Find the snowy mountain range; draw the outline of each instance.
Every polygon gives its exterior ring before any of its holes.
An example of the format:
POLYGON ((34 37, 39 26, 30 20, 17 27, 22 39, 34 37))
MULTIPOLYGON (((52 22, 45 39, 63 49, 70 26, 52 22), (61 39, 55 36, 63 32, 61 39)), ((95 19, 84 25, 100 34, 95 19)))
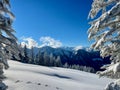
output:
POLYGON ((68 63, 70 65, 75 65, 73 64, 78 65, 92 67, 97 71, 101 69, 99 68, 105 64, 111 63, 110 62, 109 57, 105 58, 100 57, 100 52, 98 51, 94 51, 93 49, 82 47, 83 48, 79 47, 75 48, 77 47, 67 47, 53 48, 49 46, 45 46, 45 47, 38 48, 34 47, 34 51, 36 55, 38 52, 38 51, 42 54, 47 53, 47 55, 53 54, 54 57, 60 56, 62 64, 65 65, 63 64, 68 63))

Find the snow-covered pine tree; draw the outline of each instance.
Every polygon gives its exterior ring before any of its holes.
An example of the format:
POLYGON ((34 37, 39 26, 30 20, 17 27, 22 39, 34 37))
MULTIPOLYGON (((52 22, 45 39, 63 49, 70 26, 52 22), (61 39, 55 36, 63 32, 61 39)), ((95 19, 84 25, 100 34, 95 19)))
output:
POLYGON ((11 27, 14 17, 13 13, 10 11, 10 0, 0 0, 0 90, 6 90, 3 88, 5 88, 2 82, 1 81, 3 77, 4 79, 3 72, 3 66, 6 70, 9 66, 7 62, 7 59, 9 59, 9 55, 10 56, 14 55, 14 57, 19 58, 17 57, 19 52, 18 47, 16 42, 17 40, 13 33, 15 31, 12 29, 12 25, 11 27))
POLYGON ((29 62, 28 50, 26 45, 25 45, 23 50, 24 54, 24 58, 22 62, 27 63, 29 62))
POLYGON ((107 85, 106 90, 120 90, 120 79, 119 81, 120 75, 120 0, 94 0, 92 4, 92 6, 91 10, 89 14, 89 17, 92 18, 92 22, 90 22, 91 26, 88 31, 89 35, 88 37, 90 40, 94 40, 96 42, 91 46, 95 49, 99 49, 101 52, 101 56, 104 57, 110 56, 111 62, 111 64, 110 65, 106 65, 101 68, 103 68, 106 70, 102 72, 98 72, 99 75, 101 76, 105 76, 118 79, 118 80, 107 85))
POLYGON ((35 60, 34 51, 34 47, 32 45, 30 53, 30 62, 28 63, 34 64, 35 63, 34 58, 35 60))
POLYGON ((62 64, 60 56, 57 56, 57 57, 54 64, 56 67, 62 67, 62 64))
POLYGON ((46 51, 43 55, 44 63, 45 66, 49 66, 50 62, 50 58, 48 53, 46 51))
POLYGON ((63 67, 65 68, 69 68, 69 66, 67 62, 66 62, 63 67))
POLYGON ((55 59, 53 55, 53 53, 51 53, 49 57, 50 57, 50 66, 54 66, 55 59))
POLYGON ((38 52, 39 56, 39 60, 38 64, 40 65, 44 65, 44 57, 42 56, 44 56, 40 51, 38 52))
MULTIPOLYGON (((21 43, 19 45, 18 43, 19 51, 19 57, 20 59, 18 61, 24 62, 24 57, 25 57, 24 53, 24 49, 21 43)), ((13 57, 13 59, 17 60, 17 59, 13 57)))

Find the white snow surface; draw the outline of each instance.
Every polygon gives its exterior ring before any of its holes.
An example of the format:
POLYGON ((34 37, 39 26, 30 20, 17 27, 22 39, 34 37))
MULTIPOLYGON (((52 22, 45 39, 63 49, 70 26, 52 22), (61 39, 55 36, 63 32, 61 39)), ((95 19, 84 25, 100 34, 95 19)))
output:
POLYGON ((68 69, 53 67, 47 67, 35 65, 25 64, 16 61, 8 60, 10 67, 9 69, 5 71, 5 75, 7 78, 4 82, 7 86, 8 84, 8 90, 103 90, 107 83, 111 81, 110 79, 106 78, 98 78, 100 77, 94 74, 89 73, 76 70, 68 69))

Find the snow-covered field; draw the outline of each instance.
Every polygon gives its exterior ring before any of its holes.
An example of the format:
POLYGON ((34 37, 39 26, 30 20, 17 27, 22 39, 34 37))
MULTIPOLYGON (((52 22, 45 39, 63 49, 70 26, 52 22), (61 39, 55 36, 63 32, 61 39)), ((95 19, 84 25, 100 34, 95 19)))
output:
POLYGON ((38 66, 36 65, 25 64, 18 62, 9 60, 9 64, 10 66, 9 70, 6 70, 5 72, 5 76, 6 74, 7 78, 4 82, 8 85, 8 90, 103 90, 103 89, 108 82, 112 80, 105 78, 99 78, 97 75, 85 72, 74 70, 61 68, 51 67, 38 66))

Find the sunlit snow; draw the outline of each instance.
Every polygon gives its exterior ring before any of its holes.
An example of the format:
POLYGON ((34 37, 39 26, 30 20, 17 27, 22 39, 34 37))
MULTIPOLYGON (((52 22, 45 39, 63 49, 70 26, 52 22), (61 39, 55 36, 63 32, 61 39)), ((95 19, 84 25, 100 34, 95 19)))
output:
POLYGON ((49 67, 39 66, 35 65, 25 64, 18 62, 9 60, 10 69, 5 71, 5 76, 6 74, 7 78, 4 82, 7 86, 8 84, 8 90, 103 90, 103 89, 105 86, 110 80, 111 79, 103 78, 99 78, 97 75, 89 73, 76 70, 68 69, 53 67, 49 67))

